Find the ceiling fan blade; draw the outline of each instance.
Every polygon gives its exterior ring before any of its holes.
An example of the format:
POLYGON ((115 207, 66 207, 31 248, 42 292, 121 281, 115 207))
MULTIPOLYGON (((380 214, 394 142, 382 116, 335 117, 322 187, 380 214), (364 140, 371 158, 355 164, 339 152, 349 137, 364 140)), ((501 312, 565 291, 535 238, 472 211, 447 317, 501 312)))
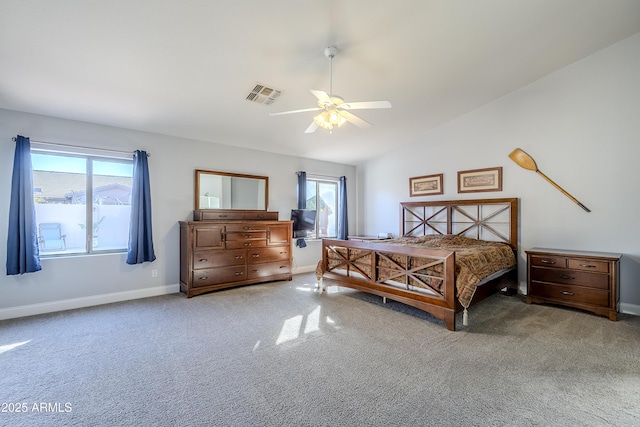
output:
POLYGON ((367 128, 372 126, 370 123, 362 119, 347 111, 339 110, 339 114, 350 122, 357 126, 361 128, 367 128))
POLYGON ((269 113, 270 116, 274 116, 290 114, 299 113, 301 112, 316 111, 323 109, 319 107, 314 107, 312 108, 301 109, 295 110, 285 111, 283 112, 269 113))
POLYGON ((366 101, 364 102, 349 102, 339 105, 339 108, 348 110, 355 109, 366 109, 389 108, 393 107, 389 101, 366 101))
POLYGON ((313 133, 317 130, 318 126, 314 120, 305 131, 305 133, 310 134, 308 133, 313 133))
POLYGON ((322 103, 330 103, 332 102, 330 97, 326 92, 317 90, 310 90, 311 93, 322 103))

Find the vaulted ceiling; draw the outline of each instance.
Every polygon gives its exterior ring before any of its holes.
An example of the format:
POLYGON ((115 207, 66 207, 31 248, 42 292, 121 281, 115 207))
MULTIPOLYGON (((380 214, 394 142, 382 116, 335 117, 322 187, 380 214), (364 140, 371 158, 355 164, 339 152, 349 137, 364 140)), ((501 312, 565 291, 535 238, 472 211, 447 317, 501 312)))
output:
POLYGON ((27 112, 349 164, 355 164, 413 140, 432 129, 640 31, 640 0, 259 0, 120 0, 98 1, 66 0, 2 0, 0 8, 0 108, 27 112), (331 44, 339 49, 333 63, 333 92, 349 101, 389 100, 394 108, 352 111, 374 126, 363 130, 349 123, 330 134, 322 128, 311 134, 303 133, 313 119, 314 112, 272 117, 268 113, 316 106, 316 100, 309 89, 329 91, 329 61, 322 51, 331 44), (245 99, 258 82, 284 92, 272 105, 262 105, 245 99))

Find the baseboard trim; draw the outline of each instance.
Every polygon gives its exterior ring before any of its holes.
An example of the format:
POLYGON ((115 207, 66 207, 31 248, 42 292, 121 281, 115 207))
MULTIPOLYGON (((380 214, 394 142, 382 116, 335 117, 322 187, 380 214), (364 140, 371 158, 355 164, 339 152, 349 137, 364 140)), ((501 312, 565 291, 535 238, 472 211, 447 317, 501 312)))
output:
POLYGON ((640 305, 624 303, 620 303, 619 306, 619 312, 633 315, 640 316, 640 305))
POLYGON ((106 294, 42 303, 19 306, 4 309, 0 309, 0 320, 10 319, 55 312, 92 306, 124 301, 170 294, 179 293, 179 284, 170 285, 143 289, 106 294))
POLYGON ((292 274, 300 274, 304 273, 315 272, 316 268, 316 265, 309 265, 311 266, 306 266, 294 268, 292 270, 292 274))
MULTIPOLYGON (((0 320, 4 320, 48 313, 93 306, 137 299, 171 294, 180 292, 179 284, 170 285, 130 291, 112 293, 57 301, 45 303, 33 304, 15 307, 0 309, 0 320)), ((640 305, 624 303, 619 303, 619 312, 622 313, 640 316, 640 305)), ((314 272, 316 267, 312 265, 293 269, 293 274, 298 274, 314 272)))

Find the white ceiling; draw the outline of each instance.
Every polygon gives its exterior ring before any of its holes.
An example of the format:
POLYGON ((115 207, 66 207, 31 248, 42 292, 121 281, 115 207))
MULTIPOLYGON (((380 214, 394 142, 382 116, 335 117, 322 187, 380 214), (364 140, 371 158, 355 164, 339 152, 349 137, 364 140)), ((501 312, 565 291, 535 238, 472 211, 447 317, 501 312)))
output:
POLYGON ((15 110, 343 163, 354 164, 408 142, 432 128, 464 114, 616 42, 640 31, 640 0, 154 0, 0 0, 0 108, 15 110), (364 130, 348 124, 330 134, 321 128, 314 134, 303 133, 312 120, 313 112, 273 117, 268 113, 316 106, 310 89, 329 91, 329 61, 322 52, 330 44, 338 47, 333 69, 333 92, 349 101, 389 100, 394 108, 355 112, 374 126, 364 130), (285 92, 271 107, 244 100, 257 81, 285 92))

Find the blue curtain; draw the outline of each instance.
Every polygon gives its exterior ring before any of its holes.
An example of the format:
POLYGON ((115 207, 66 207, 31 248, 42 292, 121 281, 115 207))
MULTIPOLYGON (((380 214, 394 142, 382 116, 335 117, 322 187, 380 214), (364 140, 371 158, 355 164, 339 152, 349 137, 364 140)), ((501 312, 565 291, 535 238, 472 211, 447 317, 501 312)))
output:
POLYGON ((156 258, 153 245, 152 230, 151 198, 148 163, 148 157, 146 151, 137 150, 134 154, 132 192, 132 200, 128 247, 127 264, 140 264, 146 262, 153 262, 156 258))
MULTIPOLYGON (((306 209, 306 202, 307 198, 306 191, 306 172, 302 171, 297 172, 298 178, 298 209, 306 209)), ((303 248, 307 246, 304 237, 296 240, 296 246, 303 248)))
POLYGON ((348 220, 347 197, 347 186, 346 177, 342 176, 340 179, 339 188, 338 225, 338 238, 344 240, 348 240, 348 220))
POLYGON ((30 139, 19 135, 15 138, 16 142, 12 179, 8 229, 6 270, 8 275, 14 275, 35 272, 41 270, 36 227, 35 206, 33 196, 33 188, 32 167, 30 151, 30 139))

